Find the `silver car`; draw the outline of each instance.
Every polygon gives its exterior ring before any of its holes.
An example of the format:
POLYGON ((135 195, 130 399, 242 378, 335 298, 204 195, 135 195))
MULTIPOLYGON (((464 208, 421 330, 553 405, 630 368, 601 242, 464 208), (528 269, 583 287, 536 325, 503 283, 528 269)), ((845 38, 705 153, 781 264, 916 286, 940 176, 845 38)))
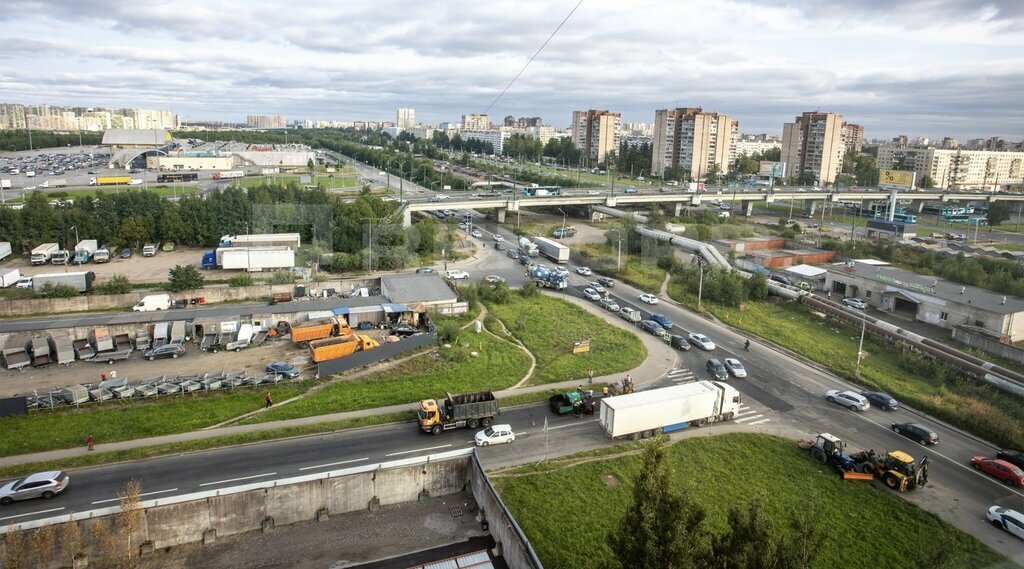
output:
POLYGON ((37 498, 49 499, 62 492, 66 489, 71 478, 62 471, 50 471, 33 474, 25 478, 8 483, 0 487, 0 505, 8 505, 15 501, 37 498))

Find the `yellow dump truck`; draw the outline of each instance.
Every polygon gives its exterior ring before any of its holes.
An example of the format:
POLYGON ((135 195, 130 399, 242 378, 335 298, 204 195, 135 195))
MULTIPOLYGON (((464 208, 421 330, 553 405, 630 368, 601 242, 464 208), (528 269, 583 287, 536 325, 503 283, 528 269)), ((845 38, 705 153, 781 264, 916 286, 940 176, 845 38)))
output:
POLYGON ((317 363, 340 358, 350 355, 356 351, 367 350, 379 347, 379 343, 371 337, 362 335, 346 334, 340 336, 310 341, 308 349, 312 360, 317 363))
POLYGON ((337 335, 351 335, 351 329, 345 321, 337 318, 325 318, 327 319, 315 320, 301 323, 291 327, 291 335, 293 343, 302 345, 316 340, 320 340, 337 335))

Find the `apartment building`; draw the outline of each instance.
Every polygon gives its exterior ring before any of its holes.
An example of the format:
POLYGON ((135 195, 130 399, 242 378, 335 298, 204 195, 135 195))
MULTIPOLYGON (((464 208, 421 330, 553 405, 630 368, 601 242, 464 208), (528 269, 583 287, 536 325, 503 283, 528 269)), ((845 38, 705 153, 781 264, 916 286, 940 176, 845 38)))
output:
POLYGON ((850 123, 845 123, 843 127, 843 137, 846 151, 848 152, 852 150, 858 153, 861 151, 864 141, 864 129, 861 125, 850 123))
POLYGON ((739 135, 733 142, 733 149, 730 161, 734 163, 739 157, 744 155, 751 156, 762 154, 768 150, 781 149, 781 142, 779 138, 775 136, 764 134, 758 135, 739 135))
POLYGON ((656 111, 653 130, 652 175, 661 176, 667 168, 680 167, 695 181, 705 180, 709 172, 714 169, 723 174, 727 173, 732 162, 735 141, 738 137, 739 122, 728 116, 713 112, 706 112, 698 108, 686 108, 664 109, 656 111))
POLYGON ((619 143, 619 131, 621 120, 621 114, 610 112, 606 110, 591 110, 584 111, 573 111, 571 128, 571 135, 574 146, 582 151, 585 157, 593 164, 601 163, 605 161, 609 153, 617 151, 619 143))
POLYGON ((495 155, 501 156, 503 152, 503 146, 505 142, 511 135, 509 131, 495 129, 477 130, 470 130, 462 129, 459 134, 463 140, 475 139, 484 142, 490 142, 493 146, 495 155))
POLYGON ((484 114, 467 114, 462 116, 462 129, 469 131, 480 131, 492 129, 492 124, 488 115, 484 114))
POLYGON ((843 115, 826 112, 803 112, 793 123, 784 123, 781 161, 786 163, 787 176, 798 178, 802 175, 809 176, 818 184, 832 184, 841 171, 846 147, 843 138, 843 115))
POLYGON ((257 115, 247 115, 247 126, 250 128, 286 128, 287 123, 284 116, 257 115))
POLYGON ((886 144, 879 147, 877 163, 880 169, 912 170, 916 172, 918 185, 925 183, 924 176, 928 177, 932 187, 944 189, 970 189, 994 191, 1000 187, 1024 182, 1024 152, 1017 151, 967 150, 959 149, 906 147, 895 144, 886 144))
POLYGON ((400 129, 410 129, 416 126, 415 115, 415 110, 410 108, 398 108, 396 114, 396 127, 400 129))

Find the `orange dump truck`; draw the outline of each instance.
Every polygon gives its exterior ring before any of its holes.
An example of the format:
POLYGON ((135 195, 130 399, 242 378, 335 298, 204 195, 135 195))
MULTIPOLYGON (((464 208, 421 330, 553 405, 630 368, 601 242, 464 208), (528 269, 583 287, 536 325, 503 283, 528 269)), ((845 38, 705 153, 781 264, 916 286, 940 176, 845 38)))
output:
POLYGON ((335 337, 310 341, 309 350, 312 360, 317 363, 347 356, 359 350, 369 350, 380 346, 379 342, 368 336, 348 334, 335 337))
POLYGON ((329 318, 320 320, 314 320, 295 325, 291 329, 292 341, 297 344, 301 344, 330 337, 336 335, 346 335, 351 334, 351 330, 346 322, 335 318, 329 318))

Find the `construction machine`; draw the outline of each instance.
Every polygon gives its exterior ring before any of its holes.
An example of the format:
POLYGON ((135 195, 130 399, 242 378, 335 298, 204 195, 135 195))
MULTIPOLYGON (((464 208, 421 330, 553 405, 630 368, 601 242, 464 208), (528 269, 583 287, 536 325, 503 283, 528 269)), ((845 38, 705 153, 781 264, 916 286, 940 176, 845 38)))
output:
POLYGON ((883 455, 877 454, 872 450, 862 451, 847 455, 845 442, 830 433, 823 433, 818 435, 814 442, 802 441, 798 445, 808 450, 813 460, 822 464, 834 466, 844 479, 865 480, 880 479, 887 487, 901 492, 924 487, 928 480, 929 457, 924 457, 916 463, 913 457, 902 451, 891 451, 883 455))

